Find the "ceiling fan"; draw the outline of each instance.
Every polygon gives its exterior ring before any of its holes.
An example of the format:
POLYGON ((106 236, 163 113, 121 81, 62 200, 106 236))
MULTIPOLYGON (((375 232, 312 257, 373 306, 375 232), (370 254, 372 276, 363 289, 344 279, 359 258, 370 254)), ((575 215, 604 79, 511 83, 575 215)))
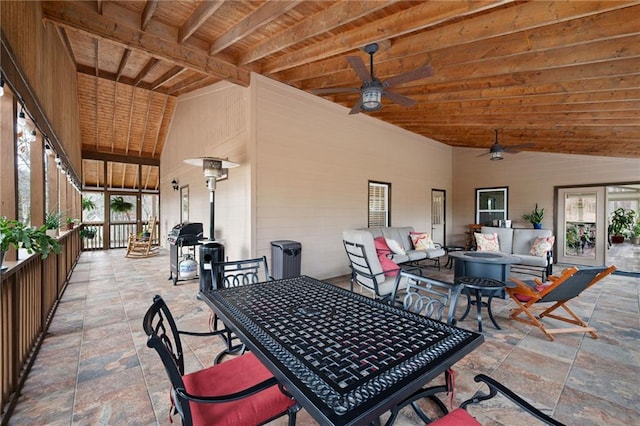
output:
POLYGON ((369 112, 378 110, 382 107, 381 98, 383 96, 400 105, 409 107, 415 105, 417 101, 408 97, 386 90, 387 88, 408 82, 421 79, 433 75, 433 70, 430 65, 426 65, 417 69, 396 75, 391 77, 384 82, 375 77, 374 70, 373 56, 377 52, 379 47, 377 43, 373 43, 365 46, 364 51, 370 55, 370 72, 367 70, 363 60, 357 56, 347 56, 346 60, 363 82, 362 86, 358 88, 329 88, 312 90, 312 94, 323 94, 356 92, 360 92, 361 96, 358 102, 354 105, 349 114, 355 114, 361 111, 369 112))
POLYGON ((534 143, 526 143, 522 144, 514 145, 510 147, 506 147, 502 145, 498 142, 498 130, 494 128, 495 136, 495 143, 491 146, 489 151, 482 154, 478 155, 478 157, 483 156, 489 154, 491 155, 491 160, 502 160, 503 158, 502 154, 506 152, 507 153, 512 153, 514 154, 519 153, 521 148, 525 148, 534 146, 534 143))

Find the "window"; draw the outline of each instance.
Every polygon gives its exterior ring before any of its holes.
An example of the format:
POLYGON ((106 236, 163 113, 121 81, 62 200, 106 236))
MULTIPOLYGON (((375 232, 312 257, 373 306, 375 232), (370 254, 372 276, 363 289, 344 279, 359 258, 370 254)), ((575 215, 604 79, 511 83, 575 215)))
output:
POLYGON ((369 181, 368 192, 368 227, 379 226, 390 226, 390 200, 391 184, 380 182, 369 181))
POLYGON ((476 189, 476 223, 479 224, 493 226, 501 226, 500 222, 508 219, 508 187, 500 187, 498 188, 488 188, 476 189))

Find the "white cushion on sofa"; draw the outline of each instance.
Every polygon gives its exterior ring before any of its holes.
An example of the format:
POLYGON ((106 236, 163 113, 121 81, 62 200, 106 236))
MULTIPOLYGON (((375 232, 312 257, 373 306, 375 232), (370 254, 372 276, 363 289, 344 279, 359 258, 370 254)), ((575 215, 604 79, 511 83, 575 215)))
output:
POLYGON ((394 254, 406 255, 406 252, 399 242, 393 239, 385 238, 386 243, 394 254))

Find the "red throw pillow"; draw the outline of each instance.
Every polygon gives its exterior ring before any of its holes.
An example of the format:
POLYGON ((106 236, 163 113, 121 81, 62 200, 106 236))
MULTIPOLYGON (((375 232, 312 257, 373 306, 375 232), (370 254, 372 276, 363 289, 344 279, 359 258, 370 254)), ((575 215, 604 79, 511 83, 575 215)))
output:
POLYGON ((378 256, 391 254, 392 252, 387 243, 384 237, 379 237, 374 239, 374 243, 378 256))
POLYGON ((391 259, 386 256, 382 254, 378 254, 378 256, 384 275, 388 277, 392 277, 397 276, 400 270, 399 266, 391 259))

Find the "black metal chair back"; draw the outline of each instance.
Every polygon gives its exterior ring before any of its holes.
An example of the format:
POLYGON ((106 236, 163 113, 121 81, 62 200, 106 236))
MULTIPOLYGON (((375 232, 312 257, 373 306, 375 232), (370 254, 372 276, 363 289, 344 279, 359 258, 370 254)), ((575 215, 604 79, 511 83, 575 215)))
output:
MULTIPOLYGON (((265 255, 264 257, 243 260, 219 262, 211 261, 211 269, 213 288, 215 289, 237 287, 245 285, 268 281, 272 279, 269 273, 267 261, 265 255)), ((220 319, 214 311, 210 319, 210 330, 219 334, 225 344, 226 348, 215 357, 214 364, 218 364, 223 357, 229 354, 236 354, 244 352, 245 346, 240 340, 220 319)))
POLYGON ((153 303, 147 311, 143 319, 143 329, 148 337, 147 346, 156 350, 161 359, 166 372, 171 382, 172 388, 172 398, 176 409, 182 418, 184 424, 188 425, 192 424, 192 418, 189 401, 181 397, 179 393, 175 392, 175 389, 186 389, 182 377, 184 373, 184 357, 181 340, 179 334, 175 321, 168 307, 160 295, 156 295, 153 300, 153 303))
MULTIPOLYGON (((440 321, 445 321, 451 325, 455 325, 455 309, 461 286, 448 283, 401 270, 397 276, 390 303, 402 306, 405 310, 440 321)), ((451 373, 448 369, 445 373, 445 385, 437 385, 420 389, 396 406, 391 409, 391 415, 387 424, 392 424, 398 416, 399 411, 407 405, 411 405, 415 412, 426 424, 432 421, 416 402, 423 398, 429 398, 438 406, 443 413, 447 413, 446 405, 436 396, 437 393, 448 392, 451 381, 451 373)))
POLYGON ((214 283, 214 287, 221 288, 225 288, 236 287, 248 284, 267 281, 272 279, 269 273, 267 261, 265 256, 262 257, 243 260, 219 262, 211 261, 211 272, 214 283), (215 283, 219 279, 223 281, 220 283, 215 283))
POLYGON ((404 309, 439 321, 446 321, 448 324, 455 325, 455 320, 454 315, 457 296, 456 287, 452 284, 404 271, 401 271, 396 278, 396 284, 391 299, 394 303, 401 305, 404 309), (404 289, 399 286, 402 281, 404 289))

